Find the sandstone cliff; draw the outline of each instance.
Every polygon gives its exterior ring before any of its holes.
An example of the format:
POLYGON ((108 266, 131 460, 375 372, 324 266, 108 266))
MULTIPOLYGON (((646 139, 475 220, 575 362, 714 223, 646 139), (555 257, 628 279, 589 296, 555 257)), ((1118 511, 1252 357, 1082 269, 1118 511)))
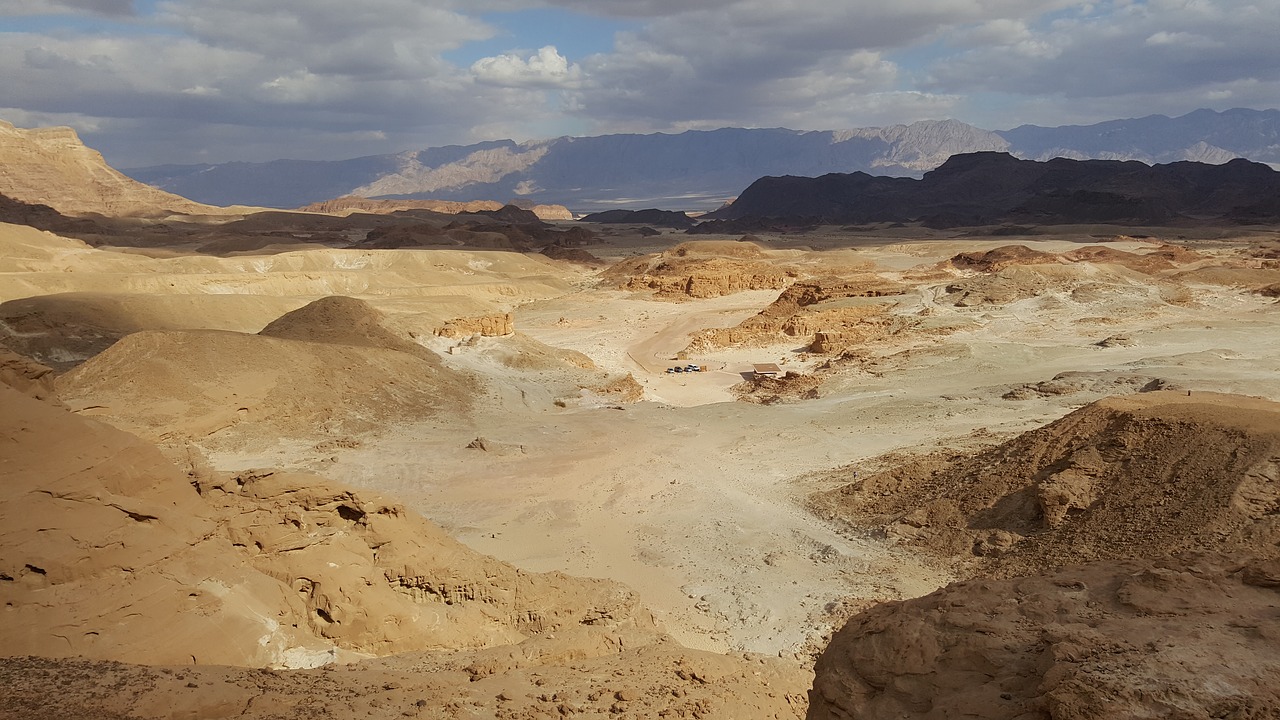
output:
POLYGON ((24 130, 0 120, 0 194, 28 203, 47 205, 61 213, 71 215, 94 213, 110 216, 147 216, 180 213, 196 214, 226 212, 226 210, 194 202, 138 182, 109 167, 99 153, 84 146, 73 129, 65 127, 24 130))

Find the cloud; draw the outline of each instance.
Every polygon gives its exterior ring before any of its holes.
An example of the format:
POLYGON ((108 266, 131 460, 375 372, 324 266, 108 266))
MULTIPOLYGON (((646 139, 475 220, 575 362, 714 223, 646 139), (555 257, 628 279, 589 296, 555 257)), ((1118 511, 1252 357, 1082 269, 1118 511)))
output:
MULTIPOLYGON (((1072 5, 1069 0, 971 0, 960 3, 943 0, 902 0, 892 3, 832 3, 825 0, 736 0, 721 2, 685 4, 672 16, 656 17, 638 31, 619 34, 613 52, 581 60, 585 79, 571 106, 601 132, 621 126, 679 127, 709 119, 730 119, 733 125, 785 124, 802 128, 847 127, 887 120, 882 108, 897 107, 905 113, 896 122, 924 119, 956 106, 954 94, 915 87, 913 73, 890 57, 894 52, 930 43, 940 36, 985 24, 986 34, 1013 37, 1039 16, 1072 5)), ((615 4, 605 3, 597 12, 623 13, 615 4)))
POLYGON ((955 92, 986 90, 1030 96, 1058 95, 1064 98, 1143 97, 1163 92, 1184 100, 1199 97, 1216 86, 1248 80, 1265 80, 1280 77, 1280 55, 1273 40, 1280 31, 1280 0, 1151 0, 1145 3, 1112 3, 1099 15, 1077 18, 1062 18, 1029 31, 1029 36, 1016 43, 976 47, 935 63, 925 88, 955 92))
POLYGON ((122 0, 0 0, 0 12, 13 16, 47 16, 0 33, 0 77, 5 77, 3 101, 27 117, 72 118, 112 161, 126 166, 198 159, 336 158, 507 136, 522 140, 567 133, 650 132, 736 125, 826 129, 901 123, 950 116, 992 127, 1079 122, 1160 112, 1179 115, 1196 107, 1273 106, 1280 95, 1279 0, 899 0, 893 3, 769 0, 374 0, 353 4, 345 0, 161 0, 155 6, 122 0), (576 56, 572 37, 531 38, 500 26, 503 12, 546 7, 626 20, 608 52, 576 56), (467 55, 477 41, 486 52, 467 55))
POLYGON ((66 14, 78 12, 88 12, 95 15, 114 17, 135 15, 134 0, 0 0, 0 16, 21 16, 66 14))
POLYGON ((471 72, 479 82, 506 87, 527 88, 572 88, 580 85, 582 73, 580 66, 570 63, 552 46, 545 46, 526 60, 515 54, 507 54, 479 59, 471 67, 471 72))
POLYGON ((255 0, 166 0, 158 5, 159 21, 210 47, 237 50, 276 60, 319 74, 393 78, 408 78, 447 70, 439 54, 469 42, 491 38, 496 30, 480 20, 446 8, 413 0, 367 0, 355 4, 342 0, 277 0, 268 4, 255 0))

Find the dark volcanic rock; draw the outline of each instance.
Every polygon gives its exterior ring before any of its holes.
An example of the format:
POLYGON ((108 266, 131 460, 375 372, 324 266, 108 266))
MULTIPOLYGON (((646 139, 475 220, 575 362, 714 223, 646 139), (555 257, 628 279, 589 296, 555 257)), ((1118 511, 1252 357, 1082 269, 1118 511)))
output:
POLYGON ((501 222, 524 225, 545 225, 539 217, 532 211, 508 204, 495 211, 482 210, 460 213, 458 214, 464 216, 481 216, 491 218, 501 222))
POLYGON ((983 152, 957 155, 920 180, 871 176, 864 173, 830 174, 815 178, 767 177, 755 182, 731 205, 707 216, 719 220, 812 216, 828 223, 919 222, 931 227, 953 227, 1018 222, 1049 224, 1086 223, 1160 224, 1185 221, 1280 222, 1280 209, 1274 199, 1280 194, 1280 174, 1265 165, 1237 159, 1222 165, 1187 162, 1150 166, 1134 161, 1053 159, 1047 162, 1021 161, 1005 153, 983 152))
POLYGON ((655 226, 677 228, 689 228, 695 225, 696 221, 683 212, 654 209, 648 209, 635 211, 619 209, 590 214, 581 218, 580 222, 585 222, 607 224, 641 224, 655 226))
POLYGON ((784 216, 786 217, 746 217, 738 219, 715 219, 702 222, 686 231, 687 234, 717 234, 738 235, 758 233, 786 234, 791 233, 803 233, 816 229, 823 221, 817 217, 784 216))

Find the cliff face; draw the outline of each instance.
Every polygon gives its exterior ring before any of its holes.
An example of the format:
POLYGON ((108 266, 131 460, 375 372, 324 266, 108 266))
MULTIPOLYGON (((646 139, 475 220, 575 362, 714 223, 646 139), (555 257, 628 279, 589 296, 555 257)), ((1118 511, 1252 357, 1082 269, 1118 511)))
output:
POLYGON ((223 210, 194 202, 136 181, 110 167, 99 153, 85 146, 72 128, 63 127, 23 130, 0 120, 0 194, 26 203, 46 205, 63 214, 99 213, 110 216, 144 216, 177 213, 215 213, 223 210))

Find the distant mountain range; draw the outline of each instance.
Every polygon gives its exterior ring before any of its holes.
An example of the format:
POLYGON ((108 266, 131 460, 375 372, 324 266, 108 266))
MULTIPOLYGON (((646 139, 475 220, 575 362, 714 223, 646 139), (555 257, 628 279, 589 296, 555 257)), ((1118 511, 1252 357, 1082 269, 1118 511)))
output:
POLYGON ((712 221, 705 230, 739 230, 741 224, 721 225, 746 220, 792 220, 803 224, 915 222, 938 228, 1016 223, 1045 224, 1107 223, 1134 225, 1159 225, 1189 223, 1272 223, 1280 221, 1280 173, 1266 165, 1237 158, 1221 165, 1186 161, 1153 165, 1133 161, 1054 159, 1039 161, 1018 159, 1007 153, 981 152, 955 155, 920 179, 837 173, 815 177, 764 177, 751 184, 733 204, 705 216, 712 221))
POLYGON ((238 162, 212 165, 171 165, 123 170, 130 177, 199 202, 220 205, 247 204, 288 209, 346 195, 395 199, 475 200, 521 198, 538 204, 562 204, 577 212, 650 207, 690 210, 711 210, 762 176, 810 176, 861 171, 878 175, 919 177, 956 154, 993 151, 1035 161, 1053 158, 1135 160, 1150 164, 1187 160, 1218 164, 1240 157, 1280 167, 1280 110, 1233 109, 1222 112, 1201 109, 1175 119, 1160 115, 1081 126, 1043 127, 1026 125, 1007 131, 987 131, 952 119, 878 128, 805 132, 782 129, 728 129, 667 134, 570 137, 520 144, 508 140, 335 161, 238 162))

